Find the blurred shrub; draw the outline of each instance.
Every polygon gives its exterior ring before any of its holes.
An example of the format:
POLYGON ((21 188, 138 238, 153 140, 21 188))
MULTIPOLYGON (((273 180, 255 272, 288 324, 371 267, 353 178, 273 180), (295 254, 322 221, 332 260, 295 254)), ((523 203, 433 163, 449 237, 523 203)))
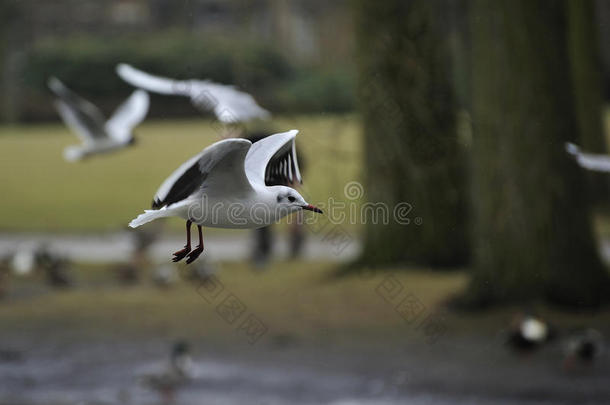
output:
POLYGON ((340 69, 336 67, 331 70, 321 68, 301 71, 295 78, 277 90, 277 96, 284 110, 290 112, 294 111, 311 113, 322 112, 345 112, 353 110, 355 102, 355 91, 354 87, 355 79, 353 72, 347 68, 340 69))
MULTIPOLYGON (((175 78, 207 78, 221 83, 234 84, 246 91, 251 92, 263 106, 273 112, 297 112, 347 111, 353 108, 353 75, 339 70, 307 69, 297 67, 278 51, 268 45, 221 38, 204 38, 180 32, 166 32, 152 34, 106 38, 87 36, 64 38, 52 38, 38 43, 30 50, 23 78, 26 86, 25 117, 30 120, 46 119, 55 116, 50 105, 42 108, 39 103, 47 95, 46 82, 49 76, 57 76, 70 87, 106 110, 110 110, 132 90, 115 73, 115 65, 120 62, 125 62, 152 73, 175 78)), ((195 115, 196 111, 170 97, 155 97, 150 115, 195 115)))

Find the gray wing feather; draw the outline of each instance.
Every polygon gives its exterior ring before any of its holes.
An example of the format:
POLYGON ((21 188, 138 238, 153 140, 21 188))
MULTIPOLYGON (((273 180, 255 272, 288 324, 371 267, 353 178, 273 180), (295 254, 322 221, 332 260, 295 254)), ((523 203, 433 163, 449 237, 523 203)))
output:
POLYGON ((246 155, 252 144, 246 139, 227 139, 214 143, 184 163, 169 176, 162 184, 153 199, 153 208, 160 208, 184 200, 200 188, 213 189, 222 189, 228 192, 232 189, 243 192, 248 192, 252 189, 244 170, 244 163, 246 155))
POLYGON ((296 156, 295 140, 298 130, 293 130, 269 136, 254 143, 250 149, 246 158, 246 173, 251 183, 256 184, 274 185, 275 183, 290 184, 295 180, 302 184, 302 179, 300 173, 296 156), (291 171, 294 175, 291 180, 291 171))
POLYGON ((128 142, 132 137, 133 129, 145 119, 149 106, 149 98, 148 93, 142 90, 135 90, 127 100, 120 105, 110 119, 106 123, 105 128, 110 137, 120 142, 128 142))
POLYGON ((70 90, 60 81, 54 77, 50 77, 48 84, 49 87, 57 97, 55 105, 60 115, 64 121, 84 142, 89 143, 96 140, 108 139, 105 129, 105 118, 99 109, 94 105, 88 101, 80 97, 70 90))

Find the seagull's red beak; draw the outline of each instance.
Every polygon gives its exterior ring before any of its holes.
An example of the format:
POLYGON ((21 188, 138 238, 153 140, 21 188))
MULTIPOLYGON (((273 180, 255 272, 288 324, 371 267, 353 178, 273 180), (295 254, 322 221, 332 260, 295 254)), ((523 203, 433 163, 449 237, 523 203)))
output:
POLYGON ((302 206, 302 209, 312 211, 318 213, 323 214, 323 211, 320 209, 310 204, 302 206))

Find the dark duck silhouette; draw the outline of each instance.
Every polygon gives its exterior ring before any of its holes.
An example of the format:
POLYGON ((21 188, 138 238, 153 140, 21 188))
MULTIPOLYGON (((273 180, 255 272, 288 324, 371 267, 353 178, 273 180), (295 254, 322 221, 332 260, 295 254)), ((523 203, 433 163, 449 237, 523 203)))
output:
POLYGON ((164 404, 173 404, 177 390, 186 385, 193 378, 193 369, 192 360, 190 354, 190 347, 188 343, 184 341, 178 341, 173 344, 169 363, 164 370, 154 373, 142 375, 139 380, 142 385, 157 392, 161 397, 164 404))

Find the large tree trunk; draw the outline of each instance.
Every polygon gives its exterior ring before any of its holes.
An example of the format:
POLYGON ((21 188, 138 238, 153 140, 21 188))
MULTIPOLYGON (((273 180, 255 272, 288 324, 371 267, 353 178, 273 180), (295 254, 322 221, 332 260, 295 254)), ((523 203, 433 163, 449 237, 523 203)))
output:
POLYGON ((13 123, 19 121, 21 111, 21 103, 23 90, 20 86, 20 80, 19 73, 24 62, 25 34, 26 28, 21 17, 22 9, 23 5, 15 0, 3 0, 0 3, 0 88, 3 92, 0 96, 0 121, 13 123))
POLYGON ((573 98, 566 30, 567 26, 565 4, 557 1, 537 0, 495 1, 476 0, 472 4, 474 149, 473 154, 473 196, 475 213, 473 277, 468 297, 479 304, 528 299, 545 296, 553 302, 575 306, 595 306, 608 297, 608 276, 598 257, 594 242, 582 173, 565 154, 564 141, 576 141, 579 128, 573 98))
MULTIPOLYGON (((607 153, 607 145, 602 126, 602 98, 601 61, 597 30, 595 22, 595 5, 593 0, 567 0, 568 30, 568 47, 573 81, 575 105, 580 139, 580 143, 584 150, 597 153, 607 153)), ((593 202, 606 204, 610 195, 610 184, 607 174, 593 173, 588 173, 587 178, 590 195, 593 202)))
POLYGON ((381 202, 388 205, 390 212, 411 206, 407 221, 397 221, 393 214, 388 224, 374 223, 367 216, 362 262, 377 265, 408 262, 436 266, 452 266, 465 264, 468 260, 467 213, 465 174, 463 151, 457 140, 454 96, 451 82, 450 53, 443 25, 449 18, 443 18, 444 4, 436 0, 391 0, 379 1, 357 0, 356 5, 356 24, 359 53, 359 96, 364 124, 365 196, 369 202, 381 202))

